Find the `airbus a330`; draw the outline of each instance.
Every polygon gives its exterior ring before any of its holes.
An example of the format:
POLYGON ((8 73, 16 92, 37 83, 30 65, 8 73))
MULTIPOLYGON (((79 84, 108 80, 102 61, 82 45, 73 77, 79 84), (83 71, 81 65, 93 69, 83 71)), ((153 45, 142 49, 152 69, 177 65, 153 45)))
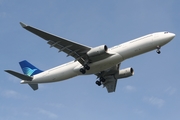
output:
POLYGON ((160 48, 172 40, 175 36, 175 34, 166 31, 162 32, 158 32, 146 35, 124 43, 118 45, 111 48, 109 48, 105 45, 101 45, 96 47, 91 47, 74 42, 57 36, 51 34, 30 26, 23 24, 25 23, 20 23, 23 28, 46 40, 50 47, 55 47, 61 52, 66 52, 67 56, 71 56, 75 59, 71 62, 69 62, 51 69, 43 71, 34 66, 27 61, 26 60, 19 62, 20 65, 24 74, 19 73, 11 70, 4 70, 7 72, 21 79, 21 84, 27 84, 34 90, 38 90, 38 83, 47 83, 61 81, 81 75, 88 75, 93 74, 97 76, 97 80, 95 83, 99 86, 104 85, 102 86, 106 87, 108 92, 115 92, 116 87, 118 79, 126 78, 131 76, 134 74, 134 70, 131 67, 120 70, 120 66, 121 62, 138 55, 154 50, 160 55, 160 48))

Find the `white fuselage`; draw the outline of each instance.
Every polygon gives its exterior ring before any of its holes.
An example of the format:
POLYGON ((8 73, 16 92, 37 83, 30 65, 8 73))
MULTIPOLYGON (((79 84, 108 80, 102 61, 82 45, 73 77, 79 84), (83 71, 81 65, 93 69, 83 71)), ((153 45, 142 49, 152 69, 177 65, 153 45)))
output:
MULTIPOLYGON (((175 34, 167 32, 158 32, 156 33, 150 34, 121 44, 108 49, 107 53, 113 54, 113 55, 105 59, 103 59, 99 61, 88 64, 89 65, 91 69, 86 71, 86 73, 85 75, 91 74, 95 74, 100 72, 101 71, 106 70, 116 65, 129 58, 148 52, 164 45, 170 41, 174 38, 175 34)), ((78 61, 73 61, 56 67, 45 71, 41 73, 34 75, 32 81, 26 81, 22 80, 21 83, 44 83, 60 81, 64 80, 80 75, 82 75, 83 74, 79 71, 82 66, 78 61)))

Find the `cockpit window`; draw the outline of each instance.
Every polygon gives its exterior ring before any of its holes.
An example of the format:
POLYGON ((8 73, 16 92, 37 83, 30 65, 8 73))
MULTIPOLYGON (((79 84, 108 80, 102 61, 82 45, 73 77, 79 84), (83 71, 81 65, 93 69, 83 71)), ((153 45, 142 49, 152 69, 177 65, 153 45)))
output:
POLYGON ((165 30, 164 34, 170 33, 166 31, 165 30))

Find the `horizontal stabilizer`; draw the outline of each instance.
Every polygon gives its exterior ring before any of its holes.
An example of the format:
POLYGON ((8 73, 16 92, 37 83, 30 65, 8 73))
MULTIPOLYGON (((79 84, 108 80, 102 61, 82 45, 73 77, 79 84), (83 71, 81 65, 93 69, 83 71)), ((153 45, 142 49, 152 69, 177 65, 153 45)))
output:
POLYGON ((25 23, 20 22, 20 24, 23 28, 27 26, 28 25, 23 24, 25 23))
POLYGON ((5 70, 5 72, 6 72, 21 79, 23 80, 32 81, 33 78, 30 76, 25 75, 11 70, 5 70))
POLYGON ((33 90, 37 90, 38 88, 38 84, 28 84, 33 90))

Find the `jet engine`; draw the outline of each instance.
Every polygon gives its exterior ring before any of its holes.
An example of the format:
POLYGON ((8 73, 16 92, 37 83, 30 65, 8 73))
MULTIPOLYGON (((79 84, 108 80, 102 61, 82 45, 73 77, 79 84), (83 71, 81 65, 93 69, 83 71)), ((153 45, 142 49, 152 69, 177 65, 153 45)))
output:
POLYGON ((106 45, 103 45, 93 48, 87 52, 87 54, 90 58, 91 57, 103 54, 107 52, 108 48, 106 45))
POLYGON ((133 68, 129 67, 131 68, 127 68, 120 70, 119 71, 116 75, 115 73, 115 78, 118 79, 129 77, 133 75, 134 75, 134 72, 133 68))

